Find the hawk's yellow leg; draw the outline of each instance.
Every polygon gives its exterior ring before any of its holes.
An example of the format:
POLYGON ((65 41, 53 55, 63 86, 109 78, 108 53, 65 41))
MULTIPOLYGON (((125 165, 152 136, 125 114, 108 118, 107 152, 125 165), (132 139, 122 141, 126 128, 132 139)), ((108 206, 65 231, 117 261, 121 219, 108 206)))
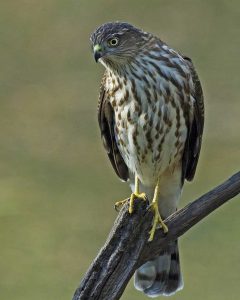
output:
MULTIPOLYGON (((140 193, 139 190, 139 180, 137 176, 135 176, 135 189, 134 193, 131 194, 130 198, 129 209, 129 213, 131 214, 133 213, 134 201, 135 199, 139 199, 139 198, 145 201, 146 201, 146 194, 144 193, 140 193)), ((122 200, 115 203, 115 209, 119 208, 120 207, 128 201, 128 197, 127 199, 122 200)))
POLYGON ((160 192, 159 187, 159 180, 155 188, 154 195, 152 202, 150 205, 150 207, 152 210, 154 214, 153 224, 151 229, 150 234, 148 241, 152 241, 154 237, 155 232, 158 224, 161 226, 165 234, 166 233, 168 232, 168 228, 163 221, 159 212, 158 204, 159 192, 160 192))

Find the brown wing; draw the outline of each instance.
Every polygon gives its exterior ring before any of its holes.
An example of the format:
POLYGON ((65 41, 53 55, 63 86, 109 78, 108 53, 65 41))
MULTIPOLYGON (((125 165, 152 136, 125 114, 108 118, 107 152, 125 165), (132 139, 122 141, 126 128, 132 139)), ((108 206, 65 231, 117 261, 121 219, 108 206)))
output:
POLYGON ((188 136, 186 142, 183 156, 182 167, 183 173, 182 171, 183 178, 181 179, 186 179, 190 182, 194 177, 198 161, 201 148, 202 138, 204 123, 204 102, 203 93, 200 81, 190 58, 184 57, 188 64, 190 68, 192 76, 195 89, 195 93, 194 96, 195 100, 194 107, 194 112, 193 121, 189 124, 188 129, 188 136))
POLYGON ((113 109, 110 103, 105 89, 106 73, 105 73, 101 84, 100 91, 98 107, 98 120, 102 138, 103 144, 113 167, 116 173, 122 180, 127 181, 129 177, 128 167, 126 165, 119 151, 116 141, 114 129, 115 124, 114 113, 113 109))

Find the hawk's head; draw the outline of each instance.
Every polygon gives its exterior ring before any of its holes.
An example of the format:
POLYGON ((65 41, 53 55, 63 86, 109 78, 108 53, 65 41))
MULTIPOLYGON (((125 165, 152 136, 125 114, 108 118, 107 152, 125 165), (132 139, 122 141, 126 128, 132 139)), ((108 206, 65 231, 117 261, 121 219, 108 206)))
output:
POLYGON ((127 23, 121 22, 113 22, 104 24, 97 28, 90 38, 96 62, 99 60, 102 64, 112 66, 116 65, 120 65, 128 63, 135 57, 146 41, 149 34, 142 31, 127 23))

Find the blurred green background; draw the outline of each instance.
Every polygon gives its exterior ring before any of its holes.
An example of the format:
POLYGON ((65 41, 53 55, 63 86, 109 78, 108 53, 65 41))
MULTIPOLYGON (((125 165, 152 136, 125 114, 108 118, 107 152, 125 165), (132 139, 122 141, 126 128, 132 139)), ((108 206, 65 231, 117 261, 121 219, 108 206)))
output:
MULTIPOLYGON (((1 96, 0 125, 0 299, 36 300, 51 299, 70 299, 89 265, 104 242, 116 216, 113 206, 114 202, 129 195, 129 188, 119 181, 112 169, 101 144, 97 122, 97 98, 103 67, 95 64, 90 50, 89 35, 101 23, 114 20, 127 21, 156 34, 173 47, 192 58, 202 81, 206 103, 206 123, 202 154, 195 180, 192 184, 186 184, 181 206, 215 186, 240 168, 240 108, 239 93, 240 79, 239 75, 240 65, 239 53, 240 41, 240 2, 227 0, 197 1, 134 0, 130 1, 37 0, 13 0, 0 2, 0 92, 1 96)), ((239 217, 240 211, 239 199, 234 199, 195 227, 180 240, 182 266, 185 283, 185 289, 172 298, 177 300, 208 299, 214 300, 239 299, 240 263, 239 217)), ((135 290, 131 281, 121 299, 128 300, 147 299, 135 290)))

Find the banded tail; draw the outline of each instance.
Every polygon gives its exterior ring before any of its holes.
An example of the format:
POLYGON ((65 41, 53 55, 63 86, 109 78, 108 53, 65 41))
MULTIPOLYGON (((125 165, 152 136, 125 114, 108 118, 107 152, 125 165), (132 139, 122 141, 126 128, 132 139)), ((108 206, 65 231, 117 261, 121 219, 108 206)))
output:
POLYGON ((135 288, 140 291, 144 292, 147 296, 151 297, 164 296, 169 296, 175 293, 183 288, 183 282, 180 267, 178 244, 176 240, 175 242, 171 244, 164 250, 160 254, 156 259, 149 261, 143 265, 135 272, 134 283, 135 288))

